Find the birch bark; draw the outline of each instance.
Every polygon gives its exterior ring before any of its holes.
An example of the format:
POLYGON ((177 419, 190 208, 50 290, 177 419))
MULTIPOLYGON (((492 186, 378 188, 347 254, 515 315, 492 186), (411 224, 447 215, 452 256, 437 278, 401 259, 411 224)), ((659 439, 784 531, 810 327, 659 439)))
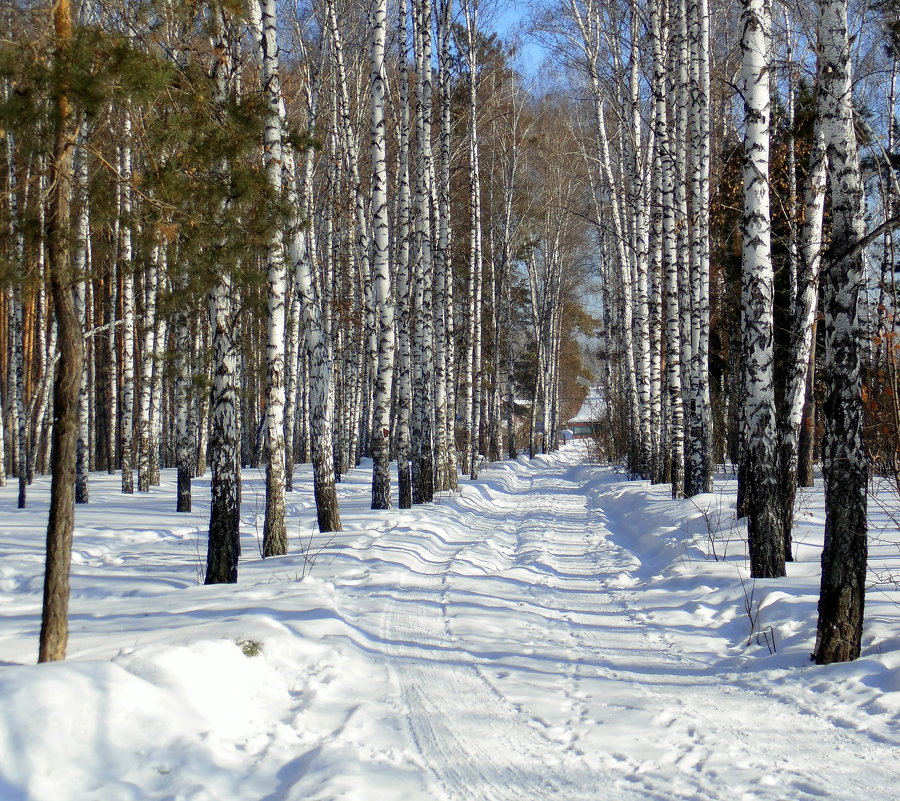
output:
POLYGON ((399 124, 397 221, 396 225, 397 273, 396 289, 397 305, 397 343, 398 363, 397 386, 397 420, 398 508, 412 508, 412 483, 410 441, 410 429, 412 406, 412 387, 410 297, 410 169, 409 162, 410 140, 410 105, 408 68, 409 50, 407 39, 407 0, 400 0, 398 13, 399 75, 399 124))
POLYGON ((784 538, 778 506, 778 482, 773 375, 773 324, 774 278, 771 251, 771 231, 769 189, 770 89, 770 28, 771 8, 768 0, 743 0, 742 39, 745 110, 743 250, 742 271, 742 320, 743 342, 742 378, 741 469, 739 475, 747 520, 751 575, 756 578, 778 577, 785 574, 784 538))
POLYGON ((123 111, 123 142, 120 152, 120 173, 122 185, 120 214, 122 219, 120 227, 121 243, 121 292, 123 319, 122 342, 122 433, 121 440, 122 492, 128 494, 134 493, 133 457, 134 429, 134 401, 135 387, 134 372, 135 350, 134 346, 135 326, 134 273, 132 238, 132 150, 131 146, 132 126, 130 110, 126 107, 123 111))
POLYGON ((691 140, 690 145, 691 179, 690 272, 690 374, 688 407, 688 448, 685 476, 685 493, 689 496, 712 490, 711 441, 711 425, 712 419, 709 380, 710 270, 709 237, 710 111, 709 10, 707 0, 692 0, 688 9, 691 59, 691 140))
MULTIPOLYGON (((304 339, 309 372, 308 398, 311 453, 318 526, 321 532, 342 530, 336 487, 333 418, 334 365, 326 314, 328 281, 317 287, 315 278, 314 241, 305 229, 304 220, 308 207, 304 194, 298 191, 296 171, 292 148, 286 151, 288 200, 291 216, 288 238, 290 262, 294 271, 294 287, 300 301, 304 325, 304 339)), ((313 155, 311 146, 305 153, 305 163, 308 175, 313 155)))
MULTIPOLYGON (((118 357, 117 330, 119 291, 119 272, 117 266, 121 245, 121 232, 122 222, 121 215, 117 214, 114 221, 112 238, 113 252, 108 261, 106 324, 108 328, 106 342, 106 380, 107 384, 106 411, 106 454, 108 475, 114 474, 118 463, 118 447, 121 439, 119 435, 119 373, 121 365, 118 357)), ((120 210, 123 186, 121 181, 116 181, 116 208, 120 210)), ((116 162, 121 163, 120 156, 116 162)))
MULTIPOLYGON (((27 418, 25 406, 25 384, 23 313, 21 279, 17 279, 9 294, 9 330, 11 348, 8 393, 14 396, 7 401, 15 437, 13 447, 13 463, 18 480, 18 508, 25 508, 27 501, 27 487, 30 473, 29 464, 29 451, 27 441, 27 418)), ((20 270, 24 268, 25 249, 18 204, 18 186, 15 157, 16 143, 12 132, 7 130, 7 184, 9 197, 10 231, 14 246, 15 261, 20 270)))
MULTIPOLYGON (((636 472, 644 478, 651 478, 653 458, 652 415, 650 376, 651 366, 650 308, 649 302, 650 281, 648 264, 649 226, 648 205, 645 201, 647 174, 646 159, 642 162, 642 132, 644 124, 641 111, 640 93, 639 12, 637 0, 632 0, 629 24, 629 80, 628 107, 630 122, 630 150, 628 162, 628 200, 632 211, 634 232, 632 250, 635 278, 634 316, 633 323, 636 334, 635 343, 637 406, 639 413, 639 423, 636 472)), ((653 148, 647 147, 647 157, 653 148)))
POLYGON ((372 263, 375 293, 380 323, 378 346, 378 368, 375 391, 372 436, 373 468, 372 509, 387 509, 391 507, 389 458, 390 412, 394 365, 394 313, 390 281, 385 120, 385 74, 386 0, 373 0, 370 10, 371 42, 370 60, 371 74, 371 148, 372 170, 371 203, 373 242, 372 263))
POLYGON ((458 486, 456 466, 454 434, 455 428, 453 372, 454 358, 453 313, 453 276, 451 258, 451 183, 452 97, 451 53, 450 49, 452 0, 438 0, 435 6, 439 47, 438 64, 438 82, 440 102, 440 140, 437 175, 438 213, 438 233, 435 253, 434 318, 435 340, 435 489, 440 492, 454 489, 458 486))
POLYGON ((465 0, 464 7, 467 49, 469 116, 468 142, 469 150, 469 177, 470 231, 469 254, 470 267, 469 282, 469 344, 471 377, 467 383, 471 383, 471 416, 467 422, 469 451, 466 457, 468 461, 468 472, 472 480, 477 479, 480 459, 479 439, 483 404, 482 353, 483 293, 483 259, 481 205, 481 191, 477 107, 477 74, 478 66, 476 45, 477 11, 475 0, 465 0))
POLYGON ((814 658, 818 665, 853 660, 861 654, 867 559, 867 495, 868 465, 862 436, 863 414, 861 375, 861 329, 859 317, 860 296, 864 286, 863 253, 858 243, 865 237, 864 198, 852 98, 851 41, 848 29, 846 0, 819 0, 818 110, 829 164, 831 239, 822 272, 826 354, 827 392, 824 407, 823 471, 825 480, 826 513, 819 612, 814 658))
POLYGON ((673 497, 682 497, 684 489, 684 430, 681 357, 680 295, 679 290, 677 216, 675 187, 676 181, 675 149, 677 144, 671 134, 674 115, 667 102, 667 95, 675 94, 667 74, 667 57, 662 43, 668 38, 668 23, 658 12, 653 18, 660 34, 654 37, 654 80, 657 123, 657 143, 661 156, 660 192, 662 224, 662 270, 664 278, 666 382, 667 417, 666 422, 667 445, 665 459, 669 467, 668 473, 673 497))
POLYGON ((432 150, 431 146, 432 72, 431 0, 413 0, 413 14, 417 84, 416 107, 416 125, 417 137, 414 228, 412 305, 414 316, 414 332, 413 443, 413 503, 425 503, 434 499, 434 438, 433 403, 434 336, 432 306, 432 281, 433 277, 431 199, 432 150))
POLYGON ((191 411, 191 368, 192 340, 186 301, 187 279, 186 268, 179 266, 176 281, 176 289, 181 301, 175 311, 175 346, 174 409, 176 421, 176 449, 177 491, 176 512, 190 512, 192 504, 191 480, 195 470, 195 458, 193 422, 191 411))
MULTIPOLYGON (((212 474, 209 528, 205 584, 236 583, 240 551, 240 499, 241 495, 239 405, 237 394, 238 379, 237 328, 236 310, 233 301, 233 282, 227 265, 209 296, 210 335, 212 346, 213 382, 210 403, 209 455, 212 474)), ((233 32, 220 9, 213 11, 214 28, 212 73, 216 103, 223 106, 234 89, 233 32)), ((228 163, 222 163, 220 180, 227 180, 228 163)))
MULTIPOLYGON (((286 283, 282 225, 272 222, 267 249, 267 286, 266 403, 265 425, 267 442, 266 501, 263 534, 263 557, 287 553, 287 535, 285 519, 285 465, 286 453, 284 429, 285 383, 285 317, 286 283)), ((254 30, 256 57, 261 71, 262 87, 266 102, 266 118, 263 149, 267 180, 274 197, 280 200, 283 192, 282 98, 278 54, 276 0, 252 0, 250 7, 251 26, 254 30)))
POLYGON ((798 478, 800 435, 807 395, 807 383, 810 378, 810 365, 813 359, 814 335, 818 307, 819 281, 823 243, 823 227, 827 171, 826 155, 821 122, 816 120, 804 201, 804 222, 798 238, 796 276, 792 284, 796 294, 792 296, 791 335, 784 403, 786 417, 781 428, 779 459, 781 471, 780 484, 786 560, 791 560, 793 514, 798 478))
POLYGON ((153 388, 154 356, 156 348, 156 317, 159 275, 160 243, 156 241, 151 248, 150 256, 143 272, 143 313, 142 320, 143 332, 140 363, 140 380, 138 430, 138 491, 149 492, 151 484, 151 458, 152 396, 153 388))

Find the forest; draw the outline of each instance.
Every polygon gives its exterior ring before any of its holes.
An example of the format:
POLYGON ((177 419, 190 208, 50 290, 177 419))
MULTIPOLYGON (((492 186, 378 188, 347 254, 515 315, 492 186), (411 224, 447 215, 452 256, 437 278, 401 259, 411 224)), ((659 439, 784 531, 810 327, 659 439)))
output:
POLYGON ((679 0, 541 0, 498 31, 500 8, 484 0, 219 0, 183 2, 164 0, 12 1, 0 7, 0 126, 2 133, 0 360, 0 482, 17 481, 19 508, 26 508, 35 476, 51 475, 40 661, 64 660, 75 504, 90 504, 92 470, 120 474, 122 494, 149 492, 165 468, 177 468, 177 511, 192 511, 192 479, 211 477, 205 583, 237 582, 242 467, 266 473, 262 557, 285 555, 295 466, 310 463, 319 531, 341 532, 338 485, 371 458, 371 509, 407 509, 452 493, 491 462, 553 452, 590 386, 603 398, 594 436, 595 455, 682 498, 709 492, 716 466, 734 465, 753 578, 781 578, 796 551, 792 536, 797 487, 810 486, 821 462, 826 517, 815 660, 821 665, 859 657, 866 583, 868 486, 873 473, 900 483, 894 231, 899 223, 895 116, 900 20, 893 0, 796 2, 679 0))

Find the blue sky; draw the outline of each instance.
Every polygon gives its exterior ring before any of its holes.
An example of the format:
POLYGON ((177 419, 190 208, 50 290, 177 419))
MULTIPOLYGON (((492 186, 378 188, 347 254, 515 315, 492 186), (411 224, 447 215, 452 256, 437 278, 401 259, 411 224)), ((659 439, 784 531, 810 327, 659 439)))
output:
MULTIPOLYGON (((505 39, 513 32, 523 33, 516 30, 527 16, 529 3, 511 1, 506 4, 506 8, 498 14, 492 27, 505 39)), ((528 36, 523 35, 520 52, 516 61, 517 67, 526 75, 533 75, 546 56, 546 50, 528 36)))

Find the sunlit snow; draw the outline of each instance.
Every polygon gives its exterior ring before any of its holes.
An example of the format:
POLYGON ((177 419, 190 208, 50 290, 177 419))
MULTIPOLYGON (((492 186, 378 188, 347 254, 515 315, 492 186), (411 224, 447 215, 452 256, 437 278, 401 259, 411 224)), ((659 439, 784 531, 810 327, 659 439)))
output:
POLYGON ((441 801, 637 800, 897 799, 900 728, 900 595, 890 577, 900 572, 895 495, 882 486, 871 503, 873 544, 863 658, 850 665, 823 667, 811 665, 823 513, 821 491, 804 491, 798 508, 797 557, 784 579, 752 583, 747 574, 742 526, 734 520, 733 480, 721 474, 716 493, 672 502, 667 488, 629 481, 609 468, 583 464, 584 452, 572 444, 557 454, 495 465, 455 495, 409 511, 369 511, 370 464, 352 473, 340 488, 344 533, 322 536, 315 532, 309 470, 298 469, 297 491, 288 496, 291 555, 261 560, 263 474, 245 470, 243 555, 238 586, 202 587, 209 480, 196 480, 193 514, 176 514, 173 471, 150 494, 120 495, 118 476, 92 475, 91 504, 77 510, 68 662, 36 666, 49 480, 37 478, 26 510, 16 510, 16 486, 0 489, 0 800, 5 801, 307 801, 326 799, 441 801))

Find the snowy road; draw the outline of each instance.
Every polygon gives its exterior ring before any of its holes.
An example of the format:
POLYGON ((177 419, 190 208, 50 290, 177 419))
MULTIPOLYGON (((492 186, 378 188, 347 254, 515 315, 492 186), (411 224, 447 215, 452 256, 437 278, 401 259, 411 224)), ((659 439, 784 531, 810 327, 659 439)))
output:
POLYGON ((461 497, 443 502, 444 523, 423 531, 395 528, 362 547, 363 559, 390 564, 397 583, 385 593, 379 628, 386 659, 400 689, 399 711, 432 782, 431 797, 459 801, 503 801, 526 798, 593 799, 793 799, 869 797, 897 798, 894 742, 886 742, 817 716, 815 709, 776 699, 713 661, 680 655, 662 626, 643 626, 632 610, 640 608, 641 586, 627 587, 640 560, 619 546, 600 503, 589 503, 582 478, 584 469, 563 459, 545 459, 541 469, 516 464, 496 468, 481 487, 464 487, 461 497))
MULTIPOLYGON (((238 586, 199 587, 208 488, 198 481, 194 515, 174 514, 174 475, 152 493, 122 498, 115 477, 95 476, 91 507, 79 508, 74 561, 70 662, 33 668, 40 603, 41 530, 45 524, 46 488, 37 481, 29 510, 16 511, 14 486, 0 490, 0 512, 15 524, 0 527, 0 801, 449 801, 803 801, 814 799, 886 801, 900 797, 896 754, 900 739, 900 639, 896 592, 882 587, 871 596, 863 659, 851 665, 820 668, 809 664, 821 517, 813 496, 799 530, 798 558, 786 579, 751 588, 763 626, 778 638, 775 654, 747 634, 743 544, 716 510, 729 504, 727 493, 673 503, 665 490, 626 481, 607 469, 581 465, 578 450, 497 465, 453 495, 411 510, 369 511, 367 472, 355 471, 340 488, 345 531, 333 537, 314 536, 306 471, 288 501, 295 534, 287 557, 256 558, 262 476, 245 476, 244 553, 238 586), (298 549, 297 533, 315 562, 310 573, 298 549), (715 561, 706 520, 716 520, 715 561)), ((897 532, 880 532, 886 569, 895 569, 897 532)))

